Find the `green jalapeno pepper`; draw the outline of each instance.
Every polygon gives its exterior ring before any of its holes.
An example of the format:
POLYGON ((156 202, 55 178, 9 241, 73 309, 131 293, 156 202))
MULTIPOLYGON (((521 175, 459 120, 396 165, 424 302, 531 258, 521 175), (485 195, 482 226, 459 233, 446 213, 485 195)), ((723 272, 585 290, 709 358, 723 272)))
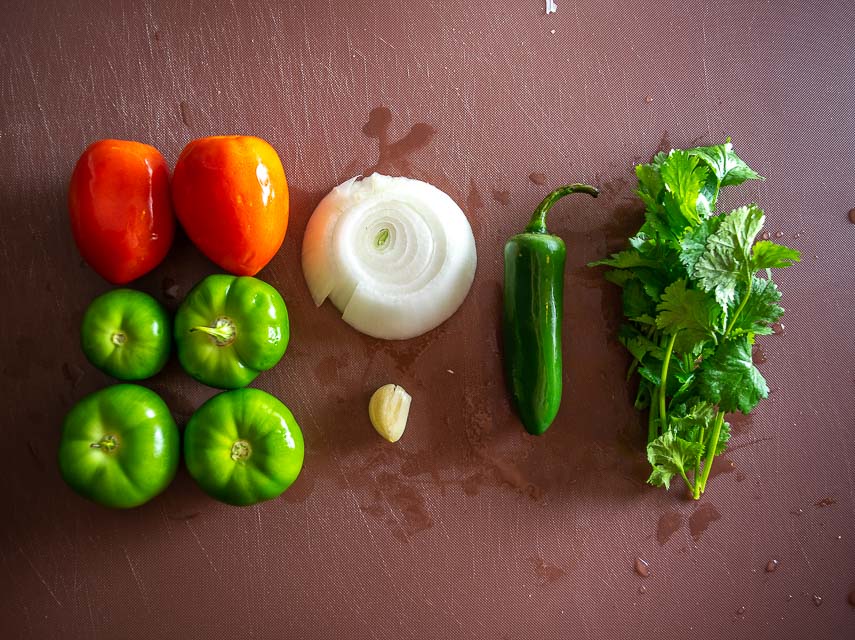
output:
POLYGON ((546 232, 545 215, 556 201, 569 194, 580 192, 596 197, 599 191, 588 185, 574 184, 562 187, 549 194, 536 209, 524 232, 514 236, 506 243, 504 252, 505 270, 503 314, 504 358, 507 379, 513 404, 526 430, 533 435, 543 434, 550 426, 558 411, 562 394, 562 349, 561 336, 563 309, 563 289, 566 249, 562 238, 546 232))

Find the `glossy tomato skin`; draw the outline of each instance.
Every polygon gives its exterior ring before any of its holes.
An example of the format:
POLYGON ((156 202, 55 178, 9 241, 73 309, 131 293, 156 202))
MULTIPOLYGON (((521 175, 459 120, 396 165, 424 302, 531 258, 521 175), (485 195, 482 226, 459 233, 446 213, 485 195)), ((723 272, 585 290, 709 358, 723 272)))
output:
POLYGON ((282 244, 288 224, 289 196, 285 173, 276 151, 263 139, 247 136, 219 136, 198 139, 189 143, 182 152, 176 165, 172 182, 172 196, 178 219, 192 241, 211 261, 235 275, 253 276, 272 259, 282 244))
POLYGON ((107 139, 95 142, 84 151, 74 168, 69 189, 69 208, 73 235, 83 257, 96 272, 113 284, 125 284, 149 272, 164 259, 173 241, 175 224, 170 200, 168 167, 162 155, 152 146, 137 142, 107 139))

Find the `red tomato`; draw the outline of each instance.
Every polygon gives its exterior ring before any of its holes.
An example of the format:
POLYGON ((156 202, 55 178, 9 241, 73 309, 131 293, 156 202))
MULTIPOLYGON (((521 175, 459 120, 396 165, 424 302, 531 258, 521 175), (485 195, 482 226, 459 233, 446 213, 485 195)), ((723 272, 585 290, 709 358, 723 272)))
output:
POLYGON ((172 195, 178 219, 192 241, 207 257, 224 269, 236 275, 254 275, 272 259, 282 244, 288 224, 289 196, 285 173, 276 151, 262 139, 245 136, 221 136, 197 139, 189 143, 182 152, 176 165, 172 182, 172 195))
POLYGON ((165 160, 155 147, 137 142, 107 139, 95 142, 84 151, 74 168, 69 189, 69 206, 73 235, 83 257, 95 271, 111 283, 122 284, 132 281, 153 269, 163 260, 173 241, 175 224, 170 202, 168 170, 165 160))

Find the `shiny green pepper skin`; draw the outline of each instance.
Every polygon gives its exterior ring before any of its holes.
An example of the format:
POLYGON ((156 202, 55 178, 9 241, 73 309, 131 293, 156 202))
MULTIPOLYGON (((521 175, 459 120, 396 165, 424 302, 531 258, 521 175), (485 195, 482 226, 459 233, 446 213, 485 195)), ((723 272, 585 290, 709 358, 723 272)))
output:
POLYGON ((304 456, 304 442, 302 433, 289 409, 273 396, 258 389, 245 388, 218 394, 202 405, 189 420, 184 435, 184 452, 187 469, 203 490, 214 498, 231 505, 246 506, 277 497, 295 481, 302 467, 304 456))
POLYGON ((213 275, 204 279, 191 290, 176 313, 174 331, 179 360, 186 372, 198 381, 213 387, 232 389, 244 387, 254 380, 260 372, 272 368, 282 357, 289 341, 290 327, 286 305, 278 292, 270 285, 256 278, 225 275, 213 275))
POLYGON ((131 384, 120 384, 105 388, 85 397, 71 409, 64 421, 58 456, 60 472, 66 483, 80 495, 105 506, 117 508, 131 508, 145 503, 163 491, 175 477, 180 455, 180 436, 175 422, 163 400, 154 392, 142 386, 131 384))
POLYGON ((124 288, 110 291, 94 299, 85 312, 81 328, 81 347, 86 357, 95 367, 116 378, 127 381, 147 379, 161 370, 169 358, 172 342, 172 323, 165 309, 151 296, 139 291, 124 288))
POLYGON ((541 435, 548 429, 558 412, 562 395, 562 330, 564 271, 566 259, 566 249, 562 238, 548 233, 545 224, 545 215, 557 200, 571 193, 582 192, 596 197, 598 190, 586 185, 568 185, 550 193, 537 208, 524 232, 509 239, 504 250, 503 336, 505 373, 513 405, 527 431, 534 435, 541 435))

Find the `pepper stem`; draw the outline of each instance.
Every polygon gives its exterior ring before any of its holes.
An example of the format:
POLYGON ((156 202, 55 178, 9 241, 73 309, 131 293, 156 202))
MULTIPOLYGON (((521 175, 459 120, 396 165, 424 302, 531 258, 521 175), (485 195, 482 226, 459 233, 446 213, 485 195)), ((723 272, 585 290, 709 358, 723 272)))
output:
POLYGON ((578 184, 571 184, 559 188, 550 193, 540 204, 534 212, 529 223, 524 230, 528 233, 539 233, 543 234, 547 233, 545 221, 545 216, 555 202, 567 195, 574 193, 585 193, 593 197, 597 197, 599 193, 598 189, 590 185, 578 184))
POLYGON ((235 339, 236 329, 234 322, 230 318, 222 317, 216 320, 213 327, 203 326, 191 327, 190 332, 200 331, 209 335, 213 338, 218 346, 225 346, 232 343, 235 339))

